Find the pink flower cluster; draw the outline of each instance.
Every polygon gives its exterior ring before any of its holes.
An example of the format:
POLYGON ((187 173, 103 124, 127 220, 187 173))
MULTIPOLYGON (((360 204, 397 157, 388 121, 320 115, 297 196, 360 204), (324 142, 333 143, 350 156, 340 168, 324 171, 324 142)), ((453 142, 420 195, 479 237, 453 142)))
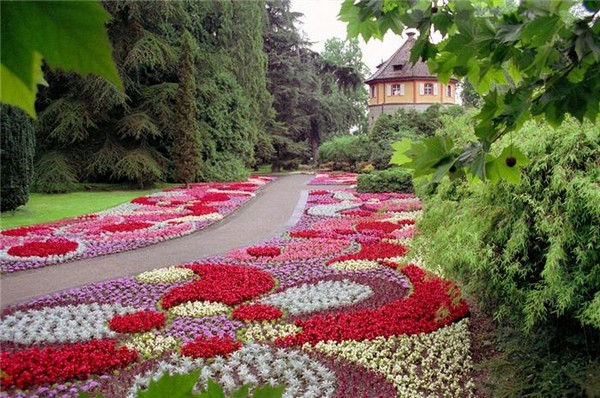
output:
POLYGON ((171 188, 151 195, 137 198, 128 203, 98 213, 34 226, 22 227, 0 231, 0 272, 5 273, 41 267, 62 262, 114 253, 134 249, 195 232, 219 220, 235 210, 252 197, 259 188, 273 179, 265 177, 254 177, 243 183, 212 183, 192 184, 188 187, 171 188))
POLYGON ((326 172, 318 172, 315 177, 308 182, 308 185, 355 185, 357 182, 357 174, 353 173, 333 172, 326 172))

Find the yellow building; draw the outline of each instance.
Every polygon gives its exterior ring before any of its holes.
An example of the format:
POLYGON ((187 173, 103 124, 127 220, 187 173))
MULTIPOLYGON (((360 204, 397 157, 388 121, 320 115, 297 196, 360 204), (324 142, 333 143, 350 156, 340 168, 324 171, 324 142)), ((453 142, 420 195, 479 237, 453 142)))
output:
POLYGON ((412 108, 423 110, 434 104, 452 105, 456 103, 456 79, 451 79, 447 85, 438 81, 436 77, 429 73, 427 65, 420 60, 413 65, 409 62, 410 52, 416 41, 415 33, 409 32, 407 41, 386 61, 379 65, 377 71, 364 82, 369 85, 369 112, 372 123, 381 113, 393 114, 400 108, 412 108))

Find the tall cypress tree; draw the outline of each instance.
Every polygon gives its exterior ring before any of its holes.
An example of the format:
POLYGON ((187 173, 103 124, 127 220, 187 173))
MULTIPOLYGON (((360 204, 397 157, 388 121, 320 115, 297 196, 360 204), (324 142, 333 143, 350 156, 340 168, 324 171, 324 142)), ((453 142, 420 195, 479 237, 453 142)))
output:
POLYGON ((0 137, 0 212, 9 211, 26 204, 29 198, 29 188, 33 170, 33 159, 35 147, 35 134, 32 120, 20 109, 5 105, 0 105, 0 123, 2 130, 0 137))
POLYGON ((179 87, 175 101, 175 117, 173 133, 173 144, 171 148, 171 155, 175 168, 175 181, 187 184, 195 180, 199 168, 200 154, 200 148, 198 140, 198 127, 196 101, 196 83, 194 63, 195 40, 187 29, 183 35, 180 56, 180 62, 178 71, 179 87))

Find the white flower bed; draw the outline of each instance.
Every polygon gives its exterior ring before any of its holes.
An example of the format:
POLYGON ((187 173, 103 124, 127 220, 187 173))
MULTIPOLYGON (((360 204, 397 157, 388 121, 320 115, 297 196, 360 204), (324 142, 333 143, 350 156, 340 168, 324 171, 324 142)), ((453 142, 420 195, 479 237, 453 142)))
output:
POLYGON ((379 262, 372 260, 344 260, 346 261, 341 261, 330 264, 330 268, 331 267, 338 270, 347 271, 356 271, 373 269, 380 268, 379 262))
POLYGON ((345 306, 354 304, 370 297, 373 293, 371 287, 346 280, 340 281, 329 281, 319 282, 315 284, 304 284, 300 286, 290 288, 282 292, 271 295, 261 300, 262 303, 269 304, 285 310, 294 315, 302 314, 345 306))
POLYGON ((278 338, 299 333, 302 329, 292 324, 276 324, 265 322, 263 323, 255 323, 251 325, 241 333, 241 340, 248 342, 262 342, 273 341, 278 338))
POLYGON ((173 314, 178 316, 191 317, 203 317, 219 315, 224 314, 230 311, 230 307, 224 304, 216 302, 202 301, 197 301, 193 302, 188 302, 174 307, 169 310, 173 314))
POLYGON ((339 200, 345 201, 346 200, 360 200, 355 195, 349 192, 341 191, 335 191, 333 195, 333 198, 339 200))
POLYGON ((355 203, 347 201, 344 201, 339 203, 318 205, 312 207, 307 210, 307 214, 314 216, 337 217, 342 217, 338 212, 358 207, 361 203, 355 203))
POLYGON ((160 356, 163 352, 171 350, 177 350, 179 343, 173 336, 165 336, 151 332, 148 332, 134 335, 130 341, 125 344, 129 348, 137 350, 144 358, 150 358, 160 356))
POLYGON ((394 384, 400 398, 407 398, 437 396, 442 391, 445 397, 474 397, 474 385, 469 376, 473 366, 470 354, 470 337, 468 327, 469 320, 467 318, 428 334, 406 335, 388 338, 380 337, 370 341, 319 342, 314 347, 306 344, 302 347, 307 350, 316 350, 332 356, 340 356, 352 362, 382 374, 394 384))
POLYGON ((190 279, 194 276, 194 272, 190 269, 176 266, 171 266, 169 267, 161 268, 150 271, 144 272, 136 276, 136 280, 141 282, 153 284, 166 283, 173 283, 183 281, 190 279))
POLYGON ((6 316, 0 324, 0 340, 10 341, 23 344, 46 343, 59 343, 83 341, 98 338, 112 337, 116 334, 109 329, 107 323, 114 315, 135 312, 136 309, 118 304, 94 304, 71 305, 19 312, 6 316))

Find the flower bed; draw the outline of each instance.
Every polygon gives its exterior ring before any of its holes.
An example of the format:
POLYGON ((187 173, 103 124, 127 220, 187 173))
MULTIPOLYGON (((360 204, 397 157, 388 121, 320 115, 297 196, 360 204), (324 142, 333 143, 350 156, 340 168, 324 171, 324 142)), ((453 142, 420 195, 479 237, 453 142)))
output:
POLYGON ((353 173, 329 172, 322 171, 317 173, 315 177, 308 182, 308 185, 356 185, 357 181, 357 174, 353 173))
MULTIPOLYGON (((362 397, 475 396, 470 374, 468 307, 453 284, 404 261, 407 241, 415 231, 414 218, 418 213, 418 202, 413 196, 400 194, 361 194, 349 190, 336 192, 320 191, 310 193, 304 215, 289 232, 248 248, 236 249, 222 256, 143 273, 137 276, 80 287, 7 308, 2 314, 0 326, 2 397, 77 397, 80 390, 109 397, 133 397, 163 372, 180 373, 203 368, 197 384, 203 388, 211 377, 229 393, 241 385, 285 384, 285 397, 362 397), (377 214, 369 210, 348 211, 349 205, 358 208, 378 207, 377 214), (48 360, 51 354, 59 359, 55 362, 48 360)), ((238 192, 249 192, 248 184, 226 184, 238 192)), ((164 206, 166 201, 144 199, 144 206, 164 206)), ((15 238, 37 233, 35 229, 13 232, 15 238)), ((209 206, 217 206, 225 198, 217 194, 209 206)))
POLYGON ((272 180, 266 177, 255 177, 244 183, 216 183, 192 184, 187 188, 171 188, 148 196, 136 198, 125 204, 97 213, 34 226, 22 227, 0 231, 0 274, 35 268, 77 259, 93 257, 134 249, 192 233, 207 227, 235 210, 251 198, 260 187, 272 180))

